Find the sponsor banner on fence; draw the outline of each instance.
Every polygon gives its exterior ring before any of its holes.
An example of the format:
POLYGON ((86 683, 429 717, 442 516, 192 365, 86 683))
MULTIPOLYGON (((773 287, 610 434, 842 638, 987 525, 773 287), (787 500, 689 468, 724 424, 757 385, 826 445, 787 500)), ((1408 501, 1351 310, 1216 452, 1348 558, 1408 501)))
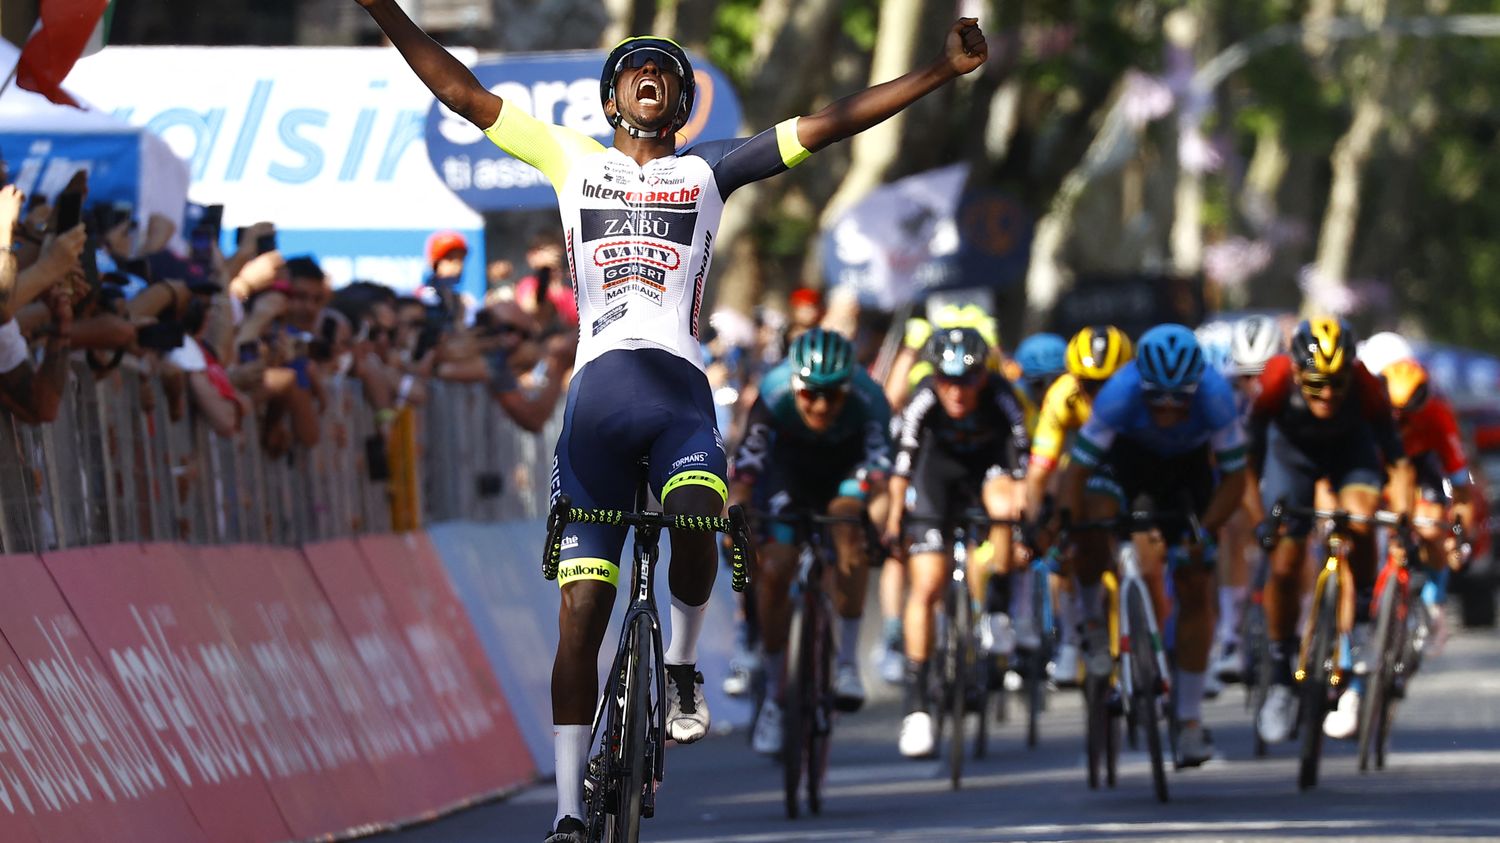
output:
MULTIPOLYGON (((182 761, 160 752, 135 716, 39 557, 30 555, 0 556, 0 629, 26 672, 24 677, 9 669, 3 679, 3 696, 10 710, 4 716, 9 744, 5 765, 13 763, 21 776, 7 776, 35 820, 41 837, 48 841, 206 841, 178 789, 173 767, 182 761)), ((97 551, 86 549, 65 552, 80 558, 92 557, 97 551)), ((157 717, 169 717, 169 712, 156 710, 157 717)))
MULTIPOLYGON (((543 773, 553 773, 550 673, 558 639, 558 585, 541 578, 539 553, 545 538, 545 523, 539 520, 501 524, 444 523, 428 530, 449 579, 463 600, 492 667, 517 712, 528 743, 543 773)), ((710 599, 709 617, 699 641, 699 666, 705 675, 704 691, 717 728, 748 725, 751 712, 747 701, 724 696, 721 689, 733 651, 734 601, 725 577, 710 599)), ((615 654, 624 606, 616 606, 600 655, 601 678, 615 654)), ((670 547, 663 541, 654 588, 659 607, 671 605, 667 573, 670 566, 670 547)), ((669 615, 662 613, 665 640, 669 643, 671 633, 669 615)), ((628 565, 622 571, 622 582, 630 576, 628 565)))
POLYGON ((417 811, 408 816, 421 817, 460 802, 476 793, 454 771, 446 755, 456 741, 437 708, 423 674, 352 539, 322 542, 303 547, 308 564, 328 599, 328 604, 350 640, 376 704, 384 711, 368 715, 381 721, 401 750, 398 759, 378 767, 390 781, 417 805, 417 811))
POLYGON ((103 661, 110 666, 149 742, 167 762, 166 767, 210 840, 240 843, 269 843, 292 837, 266 782, 274 773, 274 743, 263 739, 268 724, 232 643, 215 625, 206 592, 175 546, 163 543, 146 546, 127 544, 48 554, 43 560, 103 661))
MULTIPOLYGON (((41 707, 37 690, 27 677, 25 667, 6 642, 0 637, 0 719, 6 724, 0 731, 0 839, 40 843, 45 838, 38 829, 44 825, 37 817, 37 801, 41 792, 34 785, 32 771, 36 756, 26 756, 31 748, 45 745, 38 735, 46 734, 51 723, 40 717, 41 707)), ((67 834, 55 836, 48 834, 46 840, 63 840, 84 839, 82 834, 67 834)), ((52 817, 48 827, 61 823, 61 817, 52 817)))
POLYGON ((531 780, 536 770, 512 713, 490 669, 468 617, 424 534, 412 533, 399 536, 364 536, 356 542, 427 680, 443 716, 460 745, 453 761, 473 786, 491 790, 521 785, 531 780))
POLYGON ((309 640, 294 616, 290 597, 275 574, 270 547, 236 544, 223 547, 205 546, 186 548, 211 591, 210 607, 231 639, 267 714, 268 725, 280 750, 277 774, 270 781, 278 804, 295 835, 302 838, 345 832, 384 816, 382 795, 375 777, 359 753, 346 720, 340 715, 331 690, 312 656, 309 640))

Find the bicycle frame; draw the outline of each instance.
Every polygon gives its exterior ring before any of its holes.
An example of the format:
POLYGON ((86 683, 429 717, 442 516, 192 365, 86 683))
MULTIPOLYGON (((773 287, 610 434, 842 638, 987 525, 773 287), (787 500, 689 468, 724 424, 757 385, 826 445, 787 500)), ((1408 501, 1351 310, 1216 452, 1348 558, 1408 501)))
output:
POLYGON ((1140 572, 1139 555, 1133 541, 1121 540, 1116 555, 1116 564, 1120 579, 1117 598, 1110 608, 1118 623, 1117 651, 1120 662, 1119 672, 1125 700, 1133 700, 1134 684, 1133 657, 1130 643, 1133 636, 1143 634, 1150 635, 1162 687, 1157 691, 1164 694, 1170 692, 1170 678, 1159 626, 1145 581, 1140 572), (1129 592, 1134 590, 1141 594, 1148 622, 1147 630, 1131 630, 1128 614, 1122 610, 1129 592))

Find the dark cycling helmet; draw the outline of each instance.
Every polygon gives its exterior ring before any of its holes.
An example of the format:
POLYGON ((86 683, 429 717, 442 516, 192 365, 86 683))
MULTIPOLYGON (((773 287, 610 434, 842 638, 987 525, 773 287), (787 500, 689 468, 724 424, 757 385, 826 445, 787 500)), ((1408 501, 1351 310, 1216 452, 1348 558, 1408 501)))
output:
POLYGON ((936 331, 928 341, 924 356, 931 362, 938 376, 959 379, 968 378, 983 370, 990 350, 988 345, 977 329, 964 327, 936 331))
POLYGON ((854 370, 854 351, 851 343, 837 332, 815 327, 797 337, 790 347, 788 356, 794 378, 807 387, 822 388, 840 386, 850 381, 854 370))
POLYGON ((1061 336, 1051 333, 1038 333, 1030 336, 1021 342, 1017 348, 1014 358, 1025 378, 1056 377, 1066 371, 1067 342, 1061 336))
POLYGON ((1086 327, 1080 331, 1068 342, 1066 363, 1068 371, 1077 378, 1098 381, 1106 380, 1133 358, 1132 344, 1125 332, 1112 325, 1086 327))
MULTIPOLYGON (((614 85, 620 71, 628 66, 638 66, 648 57, 654 59, 660 71, 676 73, 681 80, 681 91, 676 115, 670 125, 655 133, 655 137, 664 137, 678 130, 688 121, 695 98, 696 86, 693 68, 683 48, 673 40, 655 36, 638 36, 623 40, 610 52, 601 71, 600 84, 601 106, 615 95, 614 85)), ((624 121, 622 112, 617 108, 615 115, 608 118, 611 125, 617 129, 624 121)), ((647 136, 651 133, 626 124, 627 130, 635 137, 647 136)))
POLYGON ((1353 331, 1343 320, 1335 317, 1321 317, 1300 321, 1289 345, 1289 350, 1293 365, 1297 370, 1324 376, 1339 376, 1351 365, 1355 358, 1353 331))
POLYGON ((1153 327, 1140 337, 1136 359, 1136 366, 1144 389, 1186 393, 1196 388, 1206 368, 1205 357, 1193 331, 1180 324, 1168 323, 1153 327))

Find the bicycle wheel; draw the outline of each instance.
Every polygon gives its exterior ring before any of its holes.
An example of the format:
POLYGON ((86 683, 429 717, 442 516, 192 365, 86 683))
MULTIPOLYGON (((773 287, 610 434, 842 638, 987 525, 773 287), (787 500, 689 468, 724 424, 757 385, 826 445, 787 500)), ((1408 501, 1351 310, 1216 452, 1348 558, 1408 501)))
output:
MULTIPOLYGON (((1247 605, 1242 626, 1241 639, 1246 655, 1244 678, 1246 685, 1246 705, 1252 715, 1251 722, 1256 724, 1266 699, 1272 679, 1272 666, 1269 641, 1264 610, 1258 600, 1247 605)), ((1264 757, 1269 749, 1256 728, 1252 730, 1254 757, 1264 757)))
POLYGON ((1049 614, 1050 596, 1046 573, 1035 573, 1033 577, 1032 600, 1032 613, 1039 627, 1039 643, 1026 661, 1027 723, 1026 745, 1034 749, 1039 743, 1039 718, 1046 705, 1047 683, 1046 667, 1052 656, 1050 624, 1046 622, 1049 614))
POLYGON ((807 745, 811 728, 811 700, 814 693, 812 678, 810 635, 815 619, 810 617, 809 602, 805 595, 794 602, 787 641, 786 662, 787 677, 784 688, 782 760, 785 808, 788 819, 797 819, 800 808, 800 785, 807 755, 807 745))
POLYGON ((1298 727, 1301 731, 1301 745, 1298 788, 1306 790, 1317 784, 1323 734, 1322 724, 1330 703, 1330 678, 1337 660, 1338 638, 1336 629, 1339 595, 1337 576, 1330 575, 1325 578, 1324 586, 1314 608, 1315 615, 1310 639, 1307 644, 1306 668, 1300 683, 1300 706, 1298 727))
POLYGON ((1400 654, 1400 625, 1397 616, 1401 589, 1394 576, 1384 576, 1377 604, 1374 634, 1371 641, 1373 664, 1366 677, 1364 693, 1360 701, 1358 728, 1358 766, 1361 773, 1368 770, 1373 745, 1382 741, 1391 685, 1394 679, 1396 662, 1400 654))
POLYGON ((1088 784, 1091 789, 1097 789, 1099 785, 1101 767, 1104 763, 1107 751, 1106 732, 1109 727, 1110 716, 1107 709, 1107 699, 1109 683, 1108 677, 1086 676, 1083 685, 1086 719, 1086 743, 1088 784))
POLYGON ((651 672, 654 659, 651 649, 651 618, 638 614, 630 626, 630 642, 625 656, 624 715, 621 732, 619 779, 619 807, 616 815, 615 838, 623 843, 637 843, 640 839, 640 805, 650 784, 646 775, 646 756, 651 753, 646 746, 646 722, 651 714, 651 672))
POLYGON ((955 582, 950 587, 949 598, 950 620, 945 659, 945 671, 950 693, 947 700, 952 729, 949 735, 949 764, 950 782, 953 789, 960 788, 965 753, 964 742, 964 727, 965 713, 968 706, 969 684, 972 675, 973 641, 972 603, 963 583, 955 582))
POLYGON ((1125 610, 1129 622, 1131 665, 1133 683, 1131 706, 1137 726, 1144 731, 1151 763, 1154 788, 1158 801, 1167 802, 1169 797, 1167 787, 1161 727, 1160 692, 1162 685, 1155 647, 1157 637, 1150 623, 1141 588, 1130 588, 1126 598, 1125 610))
POLYGON ((808 605, 816 608, 810 638, 812 674, 810 686, 813 690, 807 736, 806 784, 809 811, 814 815, 821 814, 823 785, 825 780, 831 743, 833 703, 833 680, 832 665, 834 646, 831 621, 832 611, 826 597, 820 595, 808 605))

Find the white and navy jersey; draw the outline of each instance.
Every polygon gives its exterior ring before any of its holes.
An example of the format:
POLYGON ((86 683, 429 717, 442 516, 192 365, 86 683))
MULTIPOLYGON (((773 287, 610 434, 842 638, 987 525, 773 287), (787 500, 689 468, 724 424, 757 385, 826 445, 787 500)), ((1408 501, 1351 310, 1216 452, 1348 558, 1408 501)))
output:
POLYGON ((702 143, 678 154, 655 159, 642 166, 615 148, 606 148, 586 135, 541 121, 507 103, 486 135, 502 150, 544 172, 557 193, 579 314, 580 341, 576 358, 579 368, 611 349, 658 348, 688 360, 702 369, 696 325, 725 200, 739 187, 781 173, 806 159, 810 153, 798 142, 795 117, 753 137, 702 143))

